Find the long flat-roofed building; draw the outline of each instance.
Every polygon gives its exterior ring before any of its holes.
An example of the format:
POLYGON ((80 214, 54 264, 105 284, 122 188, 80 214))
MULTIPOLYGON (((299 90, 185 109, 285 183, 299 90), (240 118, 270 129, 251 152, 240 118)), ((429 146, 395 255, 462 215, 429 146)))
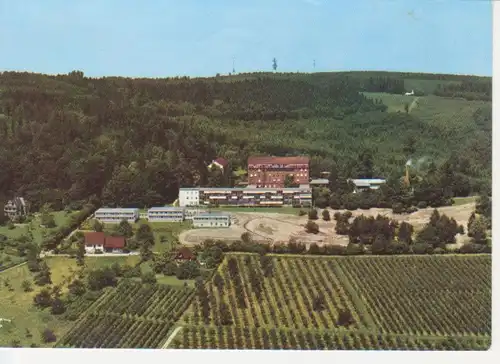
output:
POLYGON ((258 156, 253 156, 248 158, 248 181, 249 185, 254 185, 259 188, 283 188, 285 185, 285 178, 290 175, 295 183, 299 185, 308 184, 309 182, 309 158, 300 156, 286 157, 258 156))
POLYGON ((295 188, 259 188, 255 187, 235 188, 216 188, 206 187, 179 189, 179 198, 180 206, 236 206, 259 207, 284 206, 305 207, 312 206, 312 191, 309 185, 295 188), (191 202, 196 200, 196 205, 191 202))
POLYGON ((349 181, 353 183, 355 187, 354 191, 352 192, 356 193, 368 190, 375 190, 379 189, 381 185, 386 183, 386 179, 350 179, 349 181))
POLYGON ((153 222, 180 222, 184 221, 185 215, 185 209, 182 207, 178 207, 165 206, 161 207, 153 207, 148 210, 147 215, 148 221, 153 222))
POLYGON ((119 223, 123 220, 127 220, 130 223, 136 222, 139 218, 139 209, 135 208, 100 208, 95 212, 94 217, 98 220, 105 223, 119 223))
POLYGON ((201 228, 214 228, 229 227, 231 223, 230 216, 229 214, 221 212, 207 212, 205 213, 201 213, 193 217, 193 226, 201 228))

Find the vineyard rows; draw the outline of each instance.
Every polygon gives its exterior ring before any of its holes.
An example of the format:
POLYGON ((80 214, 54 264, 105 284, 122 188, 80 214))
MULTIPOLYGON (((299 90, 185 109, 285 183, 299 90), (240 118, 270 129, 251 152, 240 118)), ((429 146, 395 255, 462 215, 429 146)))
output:
POLYGON ((172 345, 184 348, 277 348, 344 348, 415 349, 450 348, 474 349, 487 347, 491 337, 491 256, 484 255, 468 256, 337 257, 272 257, 273 273, 268 275, 258 255, 229 254, 220 267, 218 281, 213 280, 207 285, 202 299, 199 292, 181 320, 182 330, 172 345), (347 310, 351 316, 353 324, 339 327, 339 314, 347 310), (318 308, 319 296, 324 296, 322 307, 318 308))
POLYGON ((302 331, 275 329, 228 327, 184 327, 171 344, 170 348, 185 349, 193 348, 206 349, 259 349, 270 350, 283 349, 306 350, 486 350, 491 343, 490 338, 468 337, 446 338, 433 338, 380 334, 352 331, 314 331, 310 330, 302 331))
POLYGON ((180 316, 190 304, 192 293, 192 289, 180 289, 162 285, 151 286, 129 281, 122 281, 117 288, 105 295, 58 343, 57 347, 96 348, 158 348, 166 339, 168 333, 180 316))

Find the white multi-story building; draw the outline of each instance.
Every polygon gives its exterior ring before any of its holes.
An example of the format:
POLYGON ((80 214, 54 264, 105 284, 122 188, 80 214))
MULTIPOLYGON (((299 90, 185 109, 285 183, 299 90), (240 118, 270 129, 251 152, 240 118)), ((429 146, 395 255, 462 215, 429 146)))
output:
POLYGON ((94 215, 95 219, 105 223, 119 223, 123 220, 127 220, 130 224, 136 222, 139 218, 139 209, 135 208, 101 208, 96 211, 94 215))
POLYGON ((184 221, 185 215, 185 209, 182 207, 177 207, 166 206, 162 207, 153 207, 148 210, 147 215, 148 221, 153 222, 180 222, 184 221))
POLYGON ((199 206, 200 204, 199 195, 200 189, 198 188, 180 188, 179 193, 179 206, 183 207, 186 206, 199 206))
POLYGON ((214 212, 208 212, 206 213, 201 213, 193 217, 193 226, 201 228, 212 228, 229 227, 231 223, 230 215, 226 213, 214 212))

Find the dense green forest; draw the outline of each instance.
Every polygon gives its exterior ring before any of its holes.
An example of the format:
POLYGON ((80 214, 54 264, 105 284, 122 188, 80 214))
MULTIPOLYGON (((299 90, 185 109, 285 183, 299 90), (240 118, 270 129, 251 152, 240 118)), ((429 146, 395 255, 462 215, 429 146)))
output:
POLYGON ((56 210, 92 199, 95 203, 122 206, 142 206, 172 202, 177 196, 179 186, 190 186, 207 183, 210 178, 206 165, 217 156, 228 158, 234 169, 245 168, 248 156, 253 154, 290 155, 304 154, 311 156, 311 172, 314 177, 322 171, 335 171, 335 177, 383 177, 396 181, 403 175, 406 161, 412 158, 417 162, 412 168, 412 179, 417 187, 420 183, 427 190, 448 187, 452 196, 491 191, 491 79, 468 76, 370 72, 299 74, 243 74, 208 78, 132 79, 112 77, 95 79, 76 71, 66 75, 51 76, 27 73, 3 72, 0 76, 0 200, 22 194, 35 209, 48 202, 56 210), (438 109, 424 118, 417 112, 389 112, 387 106, 378 97, 366 97, 365 92, 401 94, 413 89, 424 97, 455 99, 472 109, 469 117, 443 117, 444 111, 438 109))

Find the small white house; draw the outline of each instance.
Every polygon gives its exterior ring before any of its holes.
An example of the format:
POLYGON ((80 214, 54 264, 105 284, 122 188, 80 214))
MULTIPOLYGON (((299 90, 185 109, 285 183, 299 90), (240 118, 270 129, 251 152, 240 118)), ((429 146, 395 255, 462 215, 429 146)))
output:
POLYGON ((386 183, 386 179, 351 179, 347 181, 352 182, 355 186, 353 193, 356 193, 367 190, 375 190, 379 189, 381 185, 386 183))
POLYGON ((90 233, 85 233, 85 242, 84 240, 86 254, 87 253, 92 254, 98 251, 104 252, 104 246, 106 237, 104 232, 88 232, 90 233))

